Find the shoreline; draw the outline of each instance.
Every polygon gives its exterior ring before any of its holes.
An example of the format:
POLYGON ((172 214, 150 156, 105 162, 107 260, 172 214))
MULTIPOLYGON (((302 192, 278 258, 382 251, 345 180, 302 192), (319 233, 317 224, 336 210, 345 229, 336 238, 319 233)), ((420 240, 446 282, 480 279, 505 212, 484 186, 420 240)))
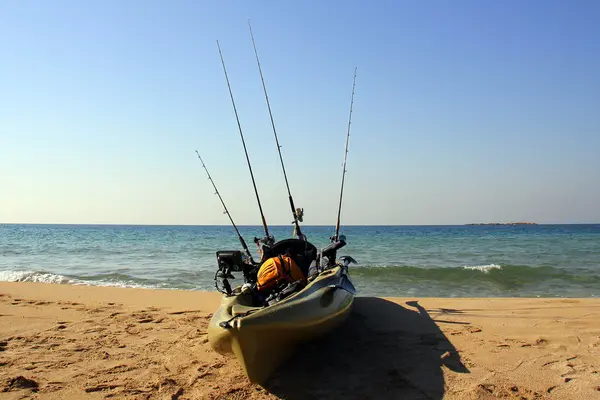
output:
MULTIPOLYGON (((133 284, 101 283, 93 281, 75 281, 65 276, 60 276, 72 281, 68 282, 46 281, 10 280, 6 281, 0 279, 0 286, 4 284, 24 284, 55 285, 73 287, 96 288, 121 289, 150 291, 196 293, 200 293, 204 296, 221 296, 223 295, 215 290, 208 290, 197 288, 156 287, 133 284)), ((596 299, 600 300, 600 296, 545 296, 541 295, 535 296, 503 296, 495 295, 486 297, 482 296, 439 296, 435 297, 429 296, 414 296, 409 298, 413 299, 442 301, 461 300, 477 300, 481 301, 493 299, 508 300, 536 300, 553 299, 557 300, 564 299, 575 299, 577 300, 596 299)), ((410 297, 404 297, 381 295, 371 295, 373 294, 362 295, 360 289, 355 297, 374 297, 392 301, 397 300, 407 299, 410 297)))
POLYGON ((236 360, 221 356, 211 350, 206 337, 206 327, 221 298, 220 293, 182 290, 163 290, 20 282, 0 282, 0 360, 5 378, 0 379, 0 391, 6 399, 18 399, 26 395, 40 396, 45 399, 124 398, 236 399, 321 398, 389 398, 472 399, 504 397, 568 399, 600 398, 600 298, 400 298, 356 297, 351 317, 340 329, 321 339, 301 345, 294 356, 283 365, 265 387, 248 383, 236 360))

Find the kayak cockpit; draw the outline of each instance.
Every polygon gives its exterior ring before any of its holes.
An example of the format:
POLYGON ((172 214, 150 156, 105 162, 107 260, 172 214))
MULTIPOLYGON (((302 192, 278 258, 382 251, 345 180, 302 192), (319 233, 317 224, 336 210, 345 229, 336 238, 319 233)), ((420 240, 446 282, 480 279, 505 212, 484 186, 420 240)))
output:
POLYGON ((282 240, 270 245, 264 243, 260 248, 261 261, 257 263, 253 261, 252 257, 237 250, 217 251, 218 270, 215 275, 215 283, 218 290, 228 296, 245 295, 240 297, 235 307, 231 312, 235 314, 241 314, 247 312, 249 308, 258 308, 274 304, 291 295, 300 291, 321 273, 340 264, 336 259, 337 250, 346 245, 345 237, 341 236, 338 241, 332 243, 320 251, 311 243, 306 240, 292 238, 282 240), (283 266, 277 265, 278 271, 274 271, 275 266, 270 273, 275 274, 279 273, 272 285, 267 286, 261 281, 267 273, 260 275, 267 263, 280 264, 279 260, 283 266), (243 272, 244 284, 232 289, 228 279, 234 279, 233 272, 243 272), (290 265, 296 269, 297 274, 290 273, 290 265))

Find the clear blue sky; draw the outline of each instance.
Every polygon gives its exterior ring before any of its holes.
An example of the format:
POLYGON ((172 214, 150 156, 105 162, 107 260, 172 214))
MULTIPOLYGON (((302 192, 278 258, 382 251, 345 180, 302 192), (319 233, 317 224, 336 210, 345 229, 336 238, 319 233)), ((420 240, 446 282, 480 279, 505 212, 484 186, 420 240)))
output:
POLYGON ((372 2, 272 1, 125 1, 3 1, 0 6, 0 222, 166 224, 224 224, 228 222, 193 150, 199 149, 237 224, 261 224, 216 44, 219 39, 269 224, 288 224, 292 219, 247 24, 251 19, 293 195, 298 206, 306 208, 305 224, 334 224, 354 67, 358 70, 343 216, 345 224, 447 224, 524 220, 545 223, 600 223, 600 1, 462 1, 449 2, 383 1, 372 2))

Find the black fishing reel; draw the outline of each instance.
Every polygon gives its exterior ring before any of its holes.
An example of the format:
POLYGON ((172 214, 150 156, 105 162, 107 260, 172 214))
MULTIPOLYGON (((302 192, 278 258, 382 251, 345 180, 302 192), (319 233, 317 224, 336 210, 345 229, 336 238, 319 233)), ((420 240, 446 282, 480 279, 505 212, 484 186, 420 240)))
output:
POLYGON ((262 238, 254 237, 254 243, 258 245, 262 243, 262 244, 270 247, 275 243, 275 239, 274 236, 270 235, 262 238))
POLYGON ((262 238, 254 237, 254 243, 256 244, 260 258, 259 262, 261 263, 267 259, 275 242, 274 236, 270 235, 262 238))

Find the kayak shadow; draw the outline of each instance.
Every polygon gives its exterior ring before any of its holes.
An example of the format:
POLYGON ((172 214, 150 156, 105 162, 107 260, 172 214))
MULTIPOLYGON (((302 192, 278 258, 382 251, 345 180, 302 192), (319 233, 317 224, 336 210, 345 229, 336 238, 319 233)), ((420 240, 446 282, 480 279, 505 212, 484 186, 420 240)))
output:
POLYGON ((376 297, 356 297, 350 318, 336 330, 319 339, 300 345, 294 355, 277 370, 265 386, 270 393, 285 399, 373 399, 390 398, 439 400, 444 396, 444 378, 442 366, 461 373, 469 372, 462 362, 457 351, 424 308, 415 301, 402 305, 376 297))

